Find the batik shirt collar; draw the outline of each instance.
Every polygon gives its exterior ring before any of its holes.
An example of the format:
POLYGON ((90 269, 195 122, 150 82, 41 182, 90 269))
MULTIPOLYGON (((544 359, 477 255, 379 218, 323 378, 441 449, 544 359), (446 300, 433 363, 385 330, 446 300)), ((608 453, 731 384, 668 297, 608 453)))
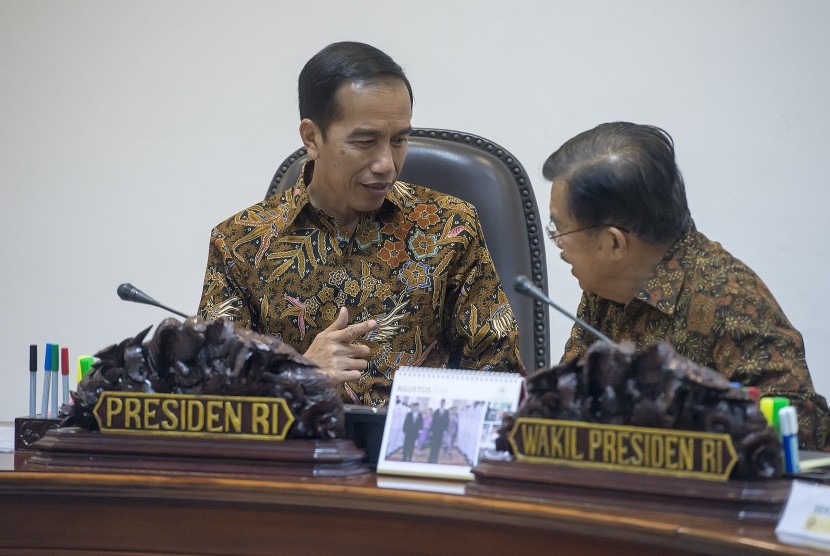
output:
MULTIPOLYGON (((305 163, 296 184, 282 193, 277 202, 282 210, 278 213, 285 215, 281 221, 276 222, 278 237, 283 230, 291 226, 298 216, 307 205, 311 206, 306 184, 311 181, 314 165, 313 160, 305 163)), ((402 210, 404 203, 404 199, 407 189, 397 180, 387 194, 383 204, 377 212, 379 214, 391 210, 402 210)))
POLYGON ((651 276, 646 280, 635 298, 670 316, 674 315, 681 290, 694 253, 699 242, 696 229, 692 226, 687 232, 674 242, 655 269, 651 276))

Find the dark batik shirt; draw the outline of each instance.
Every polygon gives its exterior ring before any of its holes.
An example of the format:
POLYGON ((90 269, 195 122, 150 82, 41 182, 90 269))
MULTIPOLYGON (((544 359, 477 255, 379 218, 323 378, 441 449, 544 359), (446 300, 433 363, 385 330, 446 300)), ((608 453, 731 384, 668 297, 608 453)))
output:
MULTIPOLYGON (((695 230, 690 230, 673 245, 634 299, 625 306, 584 292, 578 311, 579 316, 614 340, 633 342, 638 350, 659 341, 666 341, 691 360, 719 371, 729 379, 747 386, 758 386, 763 396, 782 396, 790 399, 797 409, 799 417, 799 433, 802 446, 813 448, 827 446, 830 433, 830 417, 826 400, 815 393, 806 362, 802 336, 793 327, 766 286, 752 270, 728 253, 720 244, 711 241, 695 230)), ((576 325, 566 345, 563 361, 579 356, 593 343, 594 337, 576 325)))
POLYGON ((371 361, 360 380, 338 387, 348 404, 387 405, 394 371, 399 366, 455 367, 525 373, 519 356, 517 324, 486 247, 476 211, 471 204, 424 187, 396 181, 379 211, 361 214, 355 233, 349 236, 334 218, 311 206, 303 176, 293 188, 238 213, 213 229, 199 314, 208 319, 228 316, 238 325, 274 335, 304 353, 316 335, 334 321, 340 306, 348 307, 351 323, 377 319, 378 327, 359 341, 371 347, 371 361))

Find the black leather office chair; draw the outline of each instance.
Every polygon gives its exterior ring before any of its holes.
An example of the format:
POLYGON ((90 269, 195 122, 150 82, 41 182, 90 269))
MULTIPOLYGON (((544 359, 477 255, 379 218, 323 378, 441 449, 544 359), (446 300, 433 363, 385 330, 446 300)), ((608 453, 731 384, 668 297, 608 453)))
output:
MULTIPOLYGON (((537 287, 547 292, 543 227, 530 181, 522 165, 508 151, 489 140, 467 133, 444 130, 415 128, 411 136, 407 156, 399 180, 429 187, 472 203, 477 209, 481 220, 486 242, 520 328, 520 349, 527 371, 546 366, 550 358, 549 317, 547 308, 543 304, 514 292, 513 283, 517 275, 527 275, 537 287)), ((279 167, 267 191, 267 198, 296 183, 307 156, 306 150, 301 148, 288 157, 279 167)))

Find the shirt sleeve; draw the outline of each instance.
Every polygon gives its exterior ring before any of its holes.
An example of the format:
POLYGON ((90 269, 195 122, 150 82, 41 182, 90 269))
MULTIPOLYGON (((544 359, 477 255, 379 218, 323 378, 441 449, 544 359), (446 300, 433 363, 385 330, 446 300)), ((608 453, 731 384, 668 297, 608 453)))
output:
MULTIPOLYGON (((595 340, 592 334, 579 325, 574 324, 571 330, 570 336, 565 345, 564 353, 559 363, 564 363, 573 359, 581 357, 595 340)), ((594 323, 594 301, 587 294, 583 292, 577 312, 577 317, 590 324, 596 328, 599 323, 594 323)))
POLYGON ((236 325, 250 329, 254 321, 243 289, 235 278, 238 268, 226 243, 224 235, 215 227, 211 233, 211 238, 201 300, 199 304, 198 314, 207 320, 211 320, 223 317, 233 320, 236 325))
POLYGON ((458 364, 461 368, 525 373, 519 350, 518 325, 484 241, 483 231, 476 215, 473 222, 468 224, 474 231, 472 240, 460 256, 455 271, 449 281, 458 292, 451 306, 451 313, 448 317, 451 329, 447 335, 453 355, 451 364, 458 364))
POLYGON ((732 381, 739 382, 746 386, 757 386, 762 396, 776 396, 788 398, 797 411, 799 419, 799 444, 810 449, 825 448, 830 434, 830 412, 825 398, 815 392, 805 358, 804 346, 802 336, 790 323, 767 288, 758 280, 754 291, 736 293, 727 298, 723 304, 715 309, 716 315, 712 329, 714 339, 713 358, 716 369, 732 381))

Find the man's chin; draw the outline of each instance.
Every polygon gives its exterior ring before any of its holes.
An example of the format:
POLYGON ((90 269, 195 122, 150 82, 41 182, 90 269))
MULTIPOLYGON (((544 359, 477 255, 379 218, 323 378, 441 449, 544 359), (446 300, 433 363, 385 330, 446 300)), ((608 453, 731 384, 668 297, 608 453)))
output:
POLYGON ((382 182, 365 182, 361 183, 362 187, 368 190, 375 192, 380 192, 387 193, 392 186, 394 181, 386 183, 382 182))
POLYGON ((372 210, 379 208, 391 188, 391 184, 383 187, 364 185, 362 187, 365 196, 366 196, 368 204, 373 205, 377 205, 372 208, 372 210))

